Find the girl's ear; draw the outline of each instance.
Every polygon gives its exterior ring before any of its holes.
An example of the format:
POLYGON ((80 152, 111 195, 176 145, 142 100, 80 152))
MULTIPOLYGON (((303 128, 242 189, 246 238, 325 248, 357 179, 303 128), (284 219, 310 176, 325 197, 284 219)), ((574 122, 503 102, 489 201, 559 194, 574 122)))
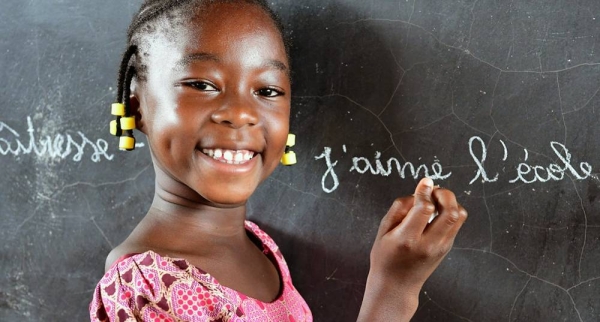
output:
POLYGON ((129 98, 129 102, 130 104, 129 106, 131 114, 135 117, 136 125, 136 129, 137 129, 142 132, 142 133, 147 134, 146 132, 142 110, 140 107, 140 101, 137 96, 136 94, 132 94, 129 98))

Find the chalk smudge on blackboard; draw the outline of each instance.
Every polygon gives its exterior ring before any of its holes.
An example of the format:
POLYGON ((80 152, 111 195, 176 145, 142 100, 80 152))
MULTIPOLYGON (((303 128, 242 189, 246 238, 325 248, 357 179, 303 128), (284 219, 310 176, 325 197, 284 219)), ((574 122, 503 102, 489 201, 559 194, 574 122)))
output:
POLYGON ((88 138, 84 133, 77 131, 72 135, 68 133, 58 133, 51 135, 43 135, 38 138, 31 117, 27 115, 27 135, 22 135, 4 122, 0 122, 0 156, 6 156, 10 155, 17 156, 34 154, 39 157, 48 157, 52 159, 66 159, 70 157, 74 162, 80 162, 88 150, 91 153, 90 160, 94 162, 99 162, 103 160, 112 160, 114 155, 107 152, 108 148, 108 143, 103 139, 98 139, 94 141, 88 138))

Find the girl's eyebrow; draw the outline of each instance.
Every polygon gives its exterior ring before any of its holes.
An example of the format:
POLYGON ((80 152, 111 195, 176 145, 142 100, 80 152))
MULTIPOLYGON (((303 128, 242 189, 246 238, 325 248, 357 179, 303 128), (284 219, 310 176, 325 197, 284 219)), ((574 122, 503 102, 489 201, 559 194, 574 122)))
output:
POLYGON ((265 67, 269 67, 274 68, 283 72, 286 74, 289 74, 289 70, 287 66, 282 62, 278 60, 272 59, 268 59, 264 64, 265 67))
MULTIPOLYGON (((176 67, 186 67, 195 61, 209 61, 220 62, 219 56, 208 53, 200 52, 198 53, 194 53, 187 55, 180 60, 176 63, 176 67)), ((285 74, 289 76, 289 70, 285 63, 279 60, 273 59, 267 59, 263 65, 264 67, 271 68, 284 72, 285 74)))
POLYGON ((291 77, 289 69, 286 65, 286 64, 278 60, 274 59, 270 59, 263 63, 264 67, 277 70, 280 71, 285 74, 285 76, 289 79, 291 79, 291 77))
POLYGON ((220 62, 220 60, 216 55, 208 53, 201 52, 199 53, 194 53, 187 55, 183 58, 177 62, 176 66, 181 67, 185 67, 195 61, 209 61, 220 62))

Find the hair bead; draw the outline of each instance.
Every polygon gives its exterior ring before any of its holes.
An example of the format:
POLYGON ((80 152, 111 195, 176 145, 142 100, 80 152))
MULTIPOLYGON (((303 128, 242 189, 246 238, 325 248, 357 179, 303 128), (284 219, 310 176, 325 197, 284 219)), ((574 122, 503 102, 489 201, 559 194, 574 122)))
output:
POLYGON ((119 149, 125 151, 129 151, 134 150, 135 146, 135 138, 130 134, 123 136, 120 137, 119 144, 119 149))
POLYGON ((121 117, 120 120, 120 126, 122 130, 132 130, 136 128, 135 117, 129 116, 127 117, 121 117))
POLYGON ((125 105, 122 103, 113 103, 111 107, 111 114, 115 116, 124 116, 125 114, 125 105))
POLYGON ((290 151, 290 148, 294 146, 296 137, 295 135, 290 133, 287 138, 285 151, 284 154, 281 159, 281 163, 284 165, 289 166, 297 163, 296 154, 292 151, 290 151))
POLYGON ((112 120, 110 123, 110 133, 114 136, 120 136, 122 135, 122 131, 117 120, 112 120))
POLYGON ((287 147, 293 147, 295 145, 295 141, 296 137, 295 135, 290 133, 288 136, 286 144, 287 147))
POLYGON ((281 160, 281 163, 284 165, 288 166, 293 165, 297 163, 296 156, 296 155, 293 151, 289 151, 284 154, 281 160))

